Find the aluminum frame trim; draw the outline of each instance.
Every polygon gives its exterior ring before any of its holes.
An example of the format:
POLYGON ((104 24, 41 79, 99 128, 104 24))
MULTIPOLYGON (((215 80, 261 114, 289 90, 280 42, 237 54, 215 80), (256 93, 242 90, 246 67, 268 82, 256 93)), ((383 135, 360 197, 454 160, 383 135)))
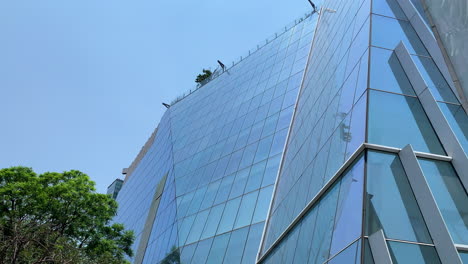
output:
POLYGON ((434 245, 438 253, 440 259, 442 263, 458 264, 462 264, 460 257, 448 230, 444 220, 430 189, 411 145, 408 145, 400 151, 399 156, 411 187, 424 219, 429 232, 433 240, 434 245))
POLYGON ((412 58, 404 44, 401 41, 395 50, 397 56, 412 85, 416 92, 419 100, 447 154, 452 157, 452 164, 460 179, 466 191, 468 191, 468 158, 440 108, 439 108, 438 104, 424 80, 412 58))
POLYGON ((468 252, 468 245, 460 244, 455 244, 455 246, 459 252, 460 251, 468 252))
POLYGON ((382 230, 379 230, 368 237, 369 241, 370 248, 374 259, 375 264, 393 264, 393 263, 386 241, 384 234, 382 230))
POLYGON ((449 68, 450 65, 446 63, 446 60, 436 38, 432 33, 430 28, 426 25, 423 19, 410 0, 396 0, 409 20, 410 24, 411 24, 432 58, 434 62, 441 72, 443 76, 449 85, 452 91, 460 102, 465 110, 466 112, 468 109, 468 103, 467 99, 464 94, 454 70, 449 68))

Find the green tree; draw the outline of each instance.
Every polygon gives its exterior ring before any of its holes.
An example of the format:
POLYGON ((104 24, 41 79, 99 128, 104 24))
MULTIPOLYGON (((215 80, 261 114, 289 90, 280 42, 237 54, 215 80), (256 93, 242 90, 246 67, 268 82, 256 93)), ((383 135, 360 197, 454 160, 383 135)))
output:
POLYGON ((117 212, 117 202, 107 195, 96 193, 93 181, 84 173, 74 170, 61 173, 49 172, 38 175, 30 168, 22 167, 13 167, 0 170, 0 263, 84 263, 106 263, 115 264, 126 263, 125 255, 132 256, 131 246, 134 239, 133 231, 125 231, 123 225, 110 222, 117 212))
POLYGON ((212 73, 210 70, 203 69, 203 74, 201 74, 197 75, 195 82, 197 83, 201 83, 210 77, 211 77, 212 73))

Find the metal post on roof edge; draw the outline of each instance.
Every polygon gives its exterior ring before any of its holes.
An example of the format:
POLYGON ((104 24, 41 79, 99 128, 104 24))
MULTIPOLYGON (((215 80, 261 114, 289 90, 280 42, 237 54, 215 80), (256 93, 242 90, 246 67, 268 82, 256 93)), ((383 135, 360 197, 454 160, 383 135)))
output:
POLYGON ((221 67, 224 73, 225 69, 225 65, 219 60, 217 60, 218 63, 221 67))
POLYGON ((312 5, 313 10, 312 14, 315 13, 317 13, 317 9, 315 4, 310 0, 307 1, 310 3, 311 7, 312 5))

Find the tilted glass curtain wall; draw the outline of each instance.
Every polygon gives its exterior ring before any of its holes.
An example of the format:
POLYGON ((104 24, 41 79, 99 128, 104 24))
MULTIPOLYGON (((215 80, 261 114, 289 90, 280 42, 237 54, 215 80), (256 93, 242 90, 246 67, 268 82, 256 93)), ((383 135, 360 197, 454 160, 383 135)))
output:
MULTIPOLYGON (((126 229, 133 230, 136 236, 135 242, 131 247, 136 254, 144 229, 145 222, 158 184, 167 172, 168 174, 166 191, 163 195, 163 199, 167 205, 165 210, 175 210, 174 196, 174 185, 170 183, 174 182, 174 176, 172 168, 172 148, 170 127, 169 120, 169 113, 166 111, 160 122, 155 141, 132 174, 125 182, 117 198, 118 206, 118 213, 113 221, 124 224, 126 229)), ((174 241, 177 237, 172 236, 170 239, 174 241)))
MULTIPOLYGON (((323 5, 302 89, 300 95, 275 192, 261 253, 266 252, 307 205, 330 180, 333 175, 365 140, 366 94, 368 67, 369 25, 370 1, 342 0, 344 1, 327 1, 323 5)), ((305 228, 313 229, 297 232, 301 235, 309 232, 306 242, 298 241, 301 245, 289 244, 288 247, 297 248, 297 252, 291 255, 296 263, 305 263, 310 255, 312 263, 321 263, 328 259, 331 234, 323 225, 333 225, 335 212, 327 202, 317 213, 320 231, 314 235, 314 228, 306 224, 305 228)), ((280 263, 281 254, 274 254, 279 257, 270 258, 269 263, 280 263)), ((336 244, 336 250, 340 250, 347 245, 336 244)), ((283 263, 289 263, 290 259, 283 259, 283 263)), ((353 239, 360 237, 358 232, 353 239)))
POLYGON ((312 15, 297 21, 294 26, 286 28, 263 46, 216 78, 169 108, 159 126, 159 130, 154 144, 124 185, 118 200, 121 207, 116 221, 123 222, 127 228, 136 230, 137 236, 134 248, 140 252, 132 261, 146 263, 175 262, 180 263, 254 263, 274 185, 280 160, 314 32, 317 15, 312 15), (145 223, 155 189, 162 176, 168 172, 168 177, 156 212, 154 223, 145 223), (167 148, 157 148, 159 142, 167 144, 167 148))
POLYGON ((311 55, 292 124, 258 258, 259 263, 375 263, 368 237, 382 230, 384 245, 393 263, 448 263, 445 253, 447 248, 459 251, 462 260, 467 257, 468 195, 459 175, 452 165, 450 155, 442 143, 429 118, 395 50, 401 41, 410 53, 409 57, 419 71, 411 73, 421 75, 443 115, 456 137, 454 144, 459 144, 467 151, 468 119, 456 96, 436 64, 400 5, 417 10, 410 0, 372 0, 360 1, 342 0, 324 2, 320 15, 311 55), (446 230, 452 245, 435 246, 434 235, 427 226, 428 213, 421 210, 422 201, 418 200, 408 174, 398 153, 410 143, 418 157, 415 167, 420 169, 444 223, 437 227, 446 230))

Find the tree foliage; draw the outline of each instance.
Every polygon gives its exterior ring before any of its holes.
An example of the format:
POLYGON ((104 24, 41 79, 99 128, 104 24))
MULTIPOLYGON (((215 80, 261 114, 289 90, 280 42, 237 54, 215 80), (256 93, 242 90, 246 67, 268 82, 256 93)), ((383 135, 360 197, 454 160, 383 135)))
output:
POLYGON ((197 75, 195 82, 197 83, 201 83, 210 77, 211 77, 212 73, 210 70, 204 69, 203 70, 203 74, 201 74, 197 75))
POLYGON ((110 224, 117 211, 117 202, 107 195, 96 193, 93 181, 84 173, 74 170, 61 173, 49 172, 38 175, 30 168, 22 167, 13 167, 0 170, 0 263, 77 263, 81 264, 96 263, 106 263, 115 264, 126 263, 125 255, 132 256, 131 246, 134 239, 133 232, 124 230, 123 224, 110 224))

